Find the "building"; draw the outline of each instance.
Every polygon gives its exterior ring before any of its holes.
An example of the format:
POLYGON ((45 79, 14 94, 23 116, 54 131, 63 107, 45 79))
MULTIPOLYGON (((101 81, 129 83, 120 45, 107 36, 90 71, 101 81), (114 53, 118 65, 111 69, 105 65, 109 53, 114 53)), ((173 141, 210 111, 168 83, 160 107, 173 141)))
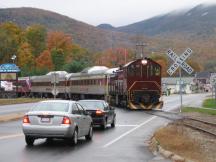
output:
MULTIPOLYGON (((178 77, 164 77, 166 78, 162 78, 162 85, 163 93, 167 95, 168 93, 172 94, 179 93, 180 91, 180 78, 178 77)), ((189 94, 194 93, 196 88, 195 85, 194 81, 194 77, 182 77, 182 93, 189 94)))
POLYGON ((195 74, 195 79, 194 81, 196 85, 198 92, 210 92, 212 88, 211 83, 210 85, 211 72, 203 71, 205 72, 199 72, 195 74))

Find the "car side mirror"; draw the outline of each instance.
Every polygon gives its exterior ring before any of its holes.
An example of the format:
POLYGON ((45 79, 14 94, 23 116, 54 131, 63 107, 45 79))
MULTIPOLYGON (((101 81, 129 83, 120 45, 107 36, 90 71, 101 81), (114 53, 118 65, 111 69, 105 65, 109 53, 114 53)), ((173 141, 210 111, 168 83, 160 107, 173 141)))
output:
POLYGON ((84 111, 84 115, 91 115, 90 112, 84 111))

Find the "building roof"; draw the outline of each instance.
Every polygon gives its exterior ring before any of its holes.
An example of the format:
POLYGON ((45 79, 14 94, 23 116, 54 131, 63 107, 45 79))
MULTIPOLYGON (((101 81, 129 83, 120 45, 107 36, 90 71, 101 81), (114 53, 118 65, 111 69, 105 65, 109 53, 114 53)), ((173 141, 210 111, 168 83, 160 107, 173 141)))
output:
MULTIPOLYGON (((178 77, 165 77, 163 78, 162 79, 162 84, 176 85, 177 83, 178 81, 179 83, 180 78, 178 77)), ((183 80, 184 84, 189 84, 193 83, 194 77, 182 77, 181 79, 183 80)))
POLYGON ((106 74, 114 74, 117 70, 118 72, 119 68, 110 68, 112 69, 108 69, 106 72, 106 74))
POLYGON ((55 73, 59 75, 60 76, 64 76, 68 74, 66 71, 52 71, 46 74, 47 75, 51 75, 55 73))
POLYGON ((89 67, 84 69, 81 73, 94 74, 98 74, 105 73, 109 68, 105 66, 92 66, 94 67, 89 67))
POLYGON ((207 71, 203 71, 205 72, 200 72, 196 73, 196 77, 197 79, 202 78, 209 79, 211 75, 211 73, 207 71))

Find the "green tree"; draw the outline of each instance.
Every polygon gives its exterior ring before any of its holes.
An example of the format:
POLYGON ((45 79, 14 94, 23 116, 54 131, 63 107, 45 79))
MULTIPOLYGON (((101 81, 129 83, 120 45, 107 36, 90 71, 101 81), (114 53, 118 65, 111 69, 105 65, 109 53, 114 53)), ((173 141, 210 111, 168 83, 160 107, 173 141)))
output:
POLYGON ((73 60, 72 62, 65 65, 64 65, 63 69, 68 72, 70 73, 74 73, 82 71, 83 69, 89 66, 90 65, 86 62, 82 60, 78 61, 79 60, 73 60))
POLYGON ((46 41, 47 33, 46 28, 40 25, 34 25, 27 27, 27 28, 25 32, 25 35, 28 43, 30 44, 32 48, 32 52, 35 57, 37 57, 41 52, 45 50, 46 46, 46 41))
POLYGON ((205 70, 211 72, 216 72, 216 58, 215 60, 211 60, 205 63, 205 70))
POLYGON ((0 25, 0 41, 1 39, 0 48, 0 63, 2 63, 9 62, 12 55, 17 54, 18 47, 20 43, 20 37, 22 30, 16 24, 12 23, 4 23, 0 25))
POLYGON ((54 70, 61 70, 61 69, 65 63, 65 56, 63 50, 59 49, 53 49, 51 52, 51 56, 54 67, 54 70))

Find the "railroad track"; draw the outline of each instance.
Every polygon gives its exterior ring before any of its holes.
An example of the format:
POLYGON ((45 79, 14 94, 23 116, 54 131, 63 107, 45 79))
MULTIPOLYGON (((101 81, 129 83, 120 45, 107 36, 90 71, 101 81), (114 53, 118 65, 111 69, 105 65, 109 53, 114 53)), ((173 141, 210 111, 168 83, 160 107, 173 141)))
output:
POLYGON ((216 123, 211 122, 202 120, 201 119, 186 117, 182 120, 182 122, 184 125, 193 129, 207 133, 216 137, 216 123))
POLYGON ((174 120, 179 120, 183 119, 183 117, 180 113, 172 112, 168 112, 160 110, 153 110, 149 111, 145 111, 145 113, 153 115, 160 117, 165 118, 169 120, 176 121, 174 120))
POLYGON ((157 116, 168 119, 169 120, 176 121, 180 121, 180 123, 184 125, 193 129, 195 129, 199 131, 207 133, 211 135, 216 136, 216 123, 215 123, 208 121, 193 117, 183 116, 182 114, 173 112, 168 112, 157 110, 153 110, 151 111, 147 111, 146 113, 157 116))

